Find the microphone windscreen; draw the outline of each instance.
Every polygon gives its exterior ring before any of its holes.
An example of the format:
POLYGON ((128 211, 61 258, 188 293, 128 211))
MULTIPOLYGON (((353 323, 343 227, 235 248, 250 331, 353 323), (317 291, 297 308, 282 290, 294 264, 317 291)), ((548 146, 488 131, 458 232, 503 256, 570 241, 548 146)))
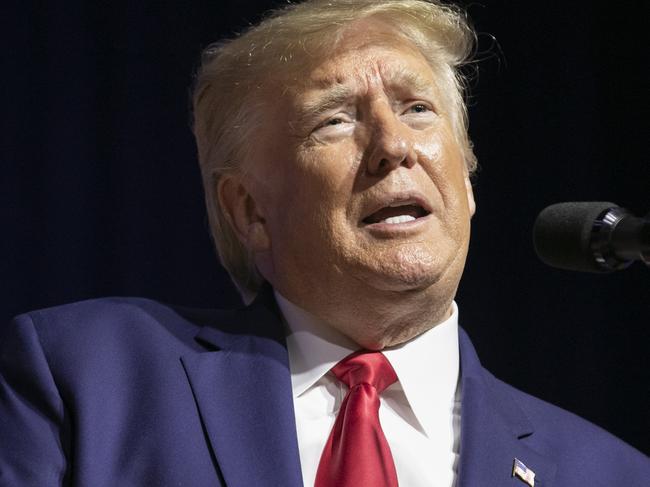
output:
POLYGON ((594 224, 608 209, 616 207, 616 204, 609 202, 567 202, 552 205, 546 208, 538 215, 533 228, 533 235, 535 250, 539 258, 545 263, 551 266, 568 270, 588 272, 602 272, 605 270, 600 267, 593 254, 591 247, 591 241, 594 224))

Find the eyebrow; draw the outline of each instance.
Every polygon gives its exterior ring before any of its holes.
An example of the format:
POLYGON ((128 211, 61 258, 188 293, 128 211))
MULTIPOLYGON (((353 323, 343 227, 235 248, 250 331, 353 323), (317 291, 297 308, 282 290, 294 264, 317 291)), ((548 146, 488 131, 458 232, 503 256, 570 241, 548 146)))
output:
MULTIPOLYGON (((296 122, 300 124, 313 120, 328 111, 350 102, 358 95, 353 86, 342 83, 325 80, 319 80, 316 85, 325 87, 312 99, 303 101, 299 106, 297 112, 296 122)), ((432 96, 435 94, 435 85, 428 79, 417 72, 403 68, 394 72, 386 83, 389 91, 393 93, 398 92, 405 88, 417 94, 432 96)))
POLYGON ((310 100, 306 100, 301 103, 298 109, 298 115, 297 120, 301 123, 316 118, 326 112, 349 102, 355 98, 355 91, 352 86, 341 84, 333 84, 326 89, 321 91, 317 96, 310 100))
POLYGON ((396 87, 400 87, 405 86, 417 93, 427 94, 431 95, 435 93, 436 84, 418 72, 406 69, 407 68, 401 68, 392 75, 389 84, 389 86, 394 92, 396 87))

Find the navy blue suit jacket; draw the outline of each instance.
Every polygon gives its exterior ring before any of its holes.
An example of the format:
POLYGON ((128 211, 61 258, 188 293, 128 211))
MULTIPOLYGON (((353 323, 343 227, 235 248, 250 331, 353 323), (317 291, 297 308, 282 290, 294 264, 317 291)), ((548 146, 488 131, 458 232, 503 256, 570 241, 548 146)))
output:
MULTIPOLYGON (((267 294, 247 309, 232 311, 200 311, 175 308, 145 299, 118 298, 89 301, 21 315, 0 336, 0 486, 26 486, 43 487, 63 485, 90 487, 166 486, 293 487, 302 485, 286 345, 276 307, 267 294)), ((597 427, 571 414, 510 387, 483 369, 467 336, 461 331, 460 342, 462 398, 459 487, 525 486, 520 480, 511 476, 514 457, 536 472, 536 485, 544 487, 650 486, 650 459, 597 427)))

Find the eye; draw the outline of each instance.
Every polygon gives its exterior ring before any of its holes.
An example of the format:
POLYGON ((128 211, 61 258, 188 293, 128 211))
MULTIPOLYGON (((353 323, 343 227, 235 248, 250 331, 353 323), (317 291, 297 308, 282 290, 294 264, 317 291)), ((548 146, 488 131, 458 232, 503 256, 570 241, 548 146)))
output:
POLYGON ((431 109, 426 105, 422 103, 418 103, 411 106, 407 109, 407 112, 414 113, 423 113, 431 111, 431 109))
POLYGON ((328 118, 324 118, 319 124, 314 127, 310 133, 310 137, 320 142, 333 142, 349 136, 354 133, 355 125, 355 114, 342 111, 339 111, 331 114, 328 118))
POLYGON ((343 128, 339 126, 346 126, 353 121, 352 116, 345 113, 338 113, 325 120, 316 127, 315 131, 331 129, 340 130, 338 129, 343 128))
POLYGON ((400 117, 403 122, 412 128, 418 130, 423 130, 432 126, 436 121, 438 117, 433 107, 430 103, 422 101, 414 101, 411 105, 406 105, 400 117))
POLYGON ((333 118, 328 120, 322 125, 325 126, 331 126, 338 125, 344 123, 344 120, 341 118, 333 118))

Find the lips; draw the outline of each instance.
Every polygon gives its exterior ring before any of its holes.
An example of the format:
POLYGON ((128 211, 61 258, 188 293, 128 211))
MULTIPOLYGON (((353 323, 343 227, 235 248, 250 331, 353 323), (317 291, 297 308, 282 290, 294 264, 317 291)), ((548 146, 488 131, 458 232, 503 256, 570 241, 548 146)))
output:
POLYGON ((423 197, 417 196, 397 196, 385 198, 381 201, 377 202, 362 220, 362 225, 371 225, 381 223, 394 225, 411 222, 421 218, 425 217, 431 213, 430 206, 423 197))

